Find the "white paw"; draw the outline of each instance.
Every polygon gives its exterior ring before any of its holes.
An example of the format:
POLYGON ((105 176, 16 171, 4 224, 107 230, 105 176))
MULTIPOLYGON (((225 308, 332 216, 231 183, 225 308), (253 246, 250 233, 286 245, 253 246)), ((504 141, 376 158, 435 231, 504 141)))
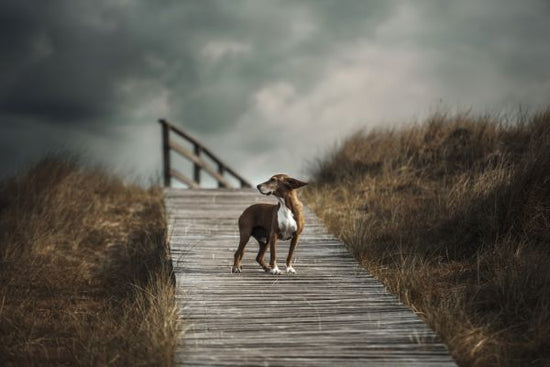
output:
POLYGON ((239 273, 243 270, 242 269, 241 267, 237 267, 233 266, 232 269, 232 273, 239 273))
POLYGON ((286 272, 290 274, 296 274, 296 273, 295 269, 291 266, 287 266, 286 268, 286 272))
POLYGON ((275 267, 273 267, 270 271, 271 274, 273 275, 277 275, 281 274, 281 272, 279 268, 275 265, 275 267))

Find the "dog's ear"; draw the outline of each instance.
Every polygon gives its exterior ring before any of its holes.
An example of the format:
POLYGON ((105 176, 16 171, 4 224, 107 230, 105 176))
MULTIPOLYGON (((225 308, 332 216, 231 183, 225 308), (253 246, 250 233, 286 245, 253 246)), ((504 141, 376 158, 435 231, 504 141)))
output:
POLYGON ((292 189, 296 189, 306 185, 308 183, 292 178, 289 177, 285 179, 285 183, 292 189))

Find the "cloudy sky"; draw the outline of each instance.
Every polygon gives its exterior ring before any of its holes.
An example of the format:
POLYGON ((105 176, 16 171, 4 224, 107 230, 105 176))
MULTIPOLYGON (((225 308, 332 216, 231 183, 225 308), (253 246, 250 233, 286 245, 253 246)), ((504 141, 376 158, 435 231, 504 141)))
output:
POLYGON ((254 183, 278 171, 305 178, 307 164, 357 129, 396 125, 417 120, 439 109, 490 112, 515 111, 520 107, 538 109, 550 103, 550 3, 546 0, 387 1, 321 0, 274 1, 144 0, 0 0, 0 176, 4 176, 40 157, 47 151, 66 150, 84 153, 93 162, 112 168, 126 177, 146 179, 160 176, 160 128, 156 120, 163 116, 193 134, 254 183))

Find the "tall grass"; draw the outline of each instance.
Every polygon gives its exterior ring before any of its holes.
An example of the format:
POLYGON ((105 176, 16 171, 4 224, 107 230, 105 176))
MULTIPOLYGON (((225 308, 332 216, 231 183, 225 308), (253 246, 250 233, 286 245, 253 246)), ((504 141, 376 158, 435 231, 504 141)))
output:
POLYGON ((334 232, 342 238, 362 264, 430 324, 442 336, 459 365, 470 366, 500 365, 505 366, 550 365, 550 109, 530 116, 521 116, 515 119, 502 117, 436 114, 423 123, 398 130, 359 132, 311 169, 315 183, 304 192, 306 201, 334 232))
POLYGON ((171 365, 176 333, 176 312, 169 255, 166 243, 166 225, 161 190, 156 187, 147 189, 125 184, 121 180, 98 169, 84 168, 75 160, 50 156, 19 176, 6 180, 0 186, 0 360, 7 365, 107 365, 135 366, 144 365, 171 365))

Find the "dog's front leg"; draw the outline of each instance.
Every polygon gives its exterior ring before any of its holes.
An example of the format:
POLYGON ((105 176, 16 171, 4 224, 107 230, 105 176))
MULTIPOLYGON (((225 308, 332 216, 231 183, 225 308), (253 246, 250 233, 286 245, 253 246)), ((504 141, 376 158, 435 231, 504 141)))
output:
POLYGON ((270 273, 274 275, 282 274, 278 267, 276 261, 276 246, 277 236, 276 234, 272 234, 269 243, 270 241, 270 266, 271 268, 270 273))
POLYGON ((293 265, 293 254, 297 245, 297 243, 299 238, 299 234, 296 233, 292 238, 286 263, 286 272, 288 273, 295 274, 296 272, 292 265, 293 265))

